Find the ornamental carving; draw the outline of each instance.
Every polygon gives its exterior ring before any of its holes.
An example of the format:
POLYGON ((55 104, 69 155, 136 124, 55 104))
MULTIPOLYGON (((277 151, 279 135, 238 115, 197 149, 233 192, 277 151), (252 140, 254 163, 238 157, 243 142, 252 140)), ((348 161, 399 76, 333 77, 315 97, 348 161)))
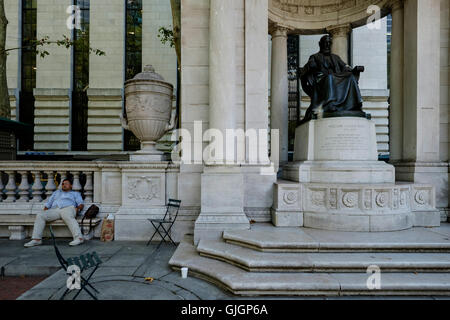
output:
POLYGON ((381 192, 377 194, 375 198, 375 201, 378 207, 382 207, 382 208, 387 206, 388 202, 388 194, 385 192, 381 192))
POLYGON ((324 206, 325 202, 325 198, 324 191, 312 191, 311 194, 311 203, 315 206, 324 206))
POLYGON ((424 190, 418 190, 415 194, 414 198, 417 204, 422 205, 427 204, 428 202, 428 192, 424 190))
POLYGON ((337 209, 337 189, 330 189, 330 195, 329 204, 331 209, 337 209))
POLYGON ((402 191, 400 194, 400 202, 399 202, 401 207, 403 207, 407 205, 407 193, 406 191, 402 191))
POLYGON ((291 205, 298 201, 298 192, 294 191, 289 191, 291 192, 285 192, 283 196, 283 200, 286 204, 291 205))
POLYGON ((372 207, 372 190, 365 190, 364 205, 366 209, 371 209, 372 207))
POLYGON ((358 197, 357 193, 355 192, 348 192, 344 194, 342 201, 345 206, 349 208, 352 208, 356 206, 357 205, 358 197))
POLYGON ((128 178, 128 198, 138 200, 145 200, 149 201, 155 198, 159 198, 160 189, 159 182, 160 178, 141 176, 143 177, 128 178))

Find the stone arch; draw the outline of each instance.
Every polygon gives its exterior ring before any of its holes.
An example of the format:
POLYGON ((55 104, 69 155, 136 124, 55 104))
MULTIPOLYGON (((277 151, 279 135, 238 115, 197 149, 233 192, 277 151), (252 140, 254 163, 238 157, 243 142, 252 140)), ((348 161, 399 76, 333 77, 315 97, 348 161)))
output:
POLYGON ((326 33, 327 28, 340 25, 348 25, 352 28, 358 27, 366 24, 368 18, 373 14, 366 11, 370 5, 375 5, 381 8, 380 17, 384 17, 390 12, 390 8, 393 2, 398 0, 316 0, 269 0, 269 24, 284 27, 288 29, 289 33, 306 34, 315 34, 326 33))

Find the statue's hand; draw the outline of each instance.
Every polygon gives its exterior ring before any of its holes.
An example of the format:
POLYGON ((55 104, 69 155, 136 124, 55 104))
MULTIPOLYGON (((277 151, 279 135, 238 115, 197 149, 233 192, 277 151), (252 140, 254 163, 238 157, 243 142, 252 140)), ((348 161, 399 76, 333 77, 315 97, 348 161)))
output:
POLYGON ((365 67, 363 66, 355 66, 352 71, 354 73, 360 73, 365 71, 365 67))

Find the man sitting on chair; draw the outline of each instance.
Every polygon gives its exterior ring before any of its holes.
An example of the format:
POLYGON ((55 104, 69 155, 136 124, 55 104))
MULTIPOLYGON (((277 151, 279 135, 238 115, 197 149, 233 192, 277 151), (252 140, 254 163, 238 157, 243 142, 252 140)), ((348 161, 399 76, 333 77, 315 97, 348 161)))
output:
POLYGON ((73 236, 73 241, 68 244, 71 246, 75 246, 81 244, 84 240, 82 236, 80 228, 76 219, 77 212, 79 212, 84 208, 83 200, 80 193, 72 190, 72 185, 70 179, 64 179, 62 182, 62 190, 55 190, 45 205, 44 209, 36 215, 32 237, 32 240, 24 245, 26 247, 31 247, 43 244, 42 243, 42 235, 47 221, 49 222, 62 219, 69 228, 73 236))

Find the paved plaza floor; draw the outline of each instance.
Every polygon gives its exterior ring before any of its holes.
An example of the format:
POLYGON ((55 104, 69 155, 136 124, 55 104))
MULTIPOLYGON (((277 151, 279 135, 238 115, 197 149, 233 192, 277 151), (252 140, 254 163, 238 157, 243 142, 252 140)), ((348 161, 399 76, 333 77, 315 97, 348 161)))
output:
MULTIPOLYGON (((116 241, 104 243, 98 240, 92 240, 76 247, 68 247, 69 239, 58 239, 57 243, 63 255, 67 257, 79 255, 91 251, 96 251, 104 262, 92 278, 92 283, 101 293, 97 296, 101 300, 202 300, 279 299, 305 299, 301 297, 237 297, 225 291, 206 281, 190 276, 184 280, 179 272, 170 269, 168 263, 176 248, 172 245, 164 244, 156 251, 156 243, 146 246, 146 242, 128 242, 116 241), (146 277, 154 278, 153 282, 145 281, 146 277)), ((19 241, 12 241, 5 239, 0 239, 0 268, 3 267, 5 276, 25 276, 50 275, 46 279, 20 296, 17 300, 50 300, 59 299, 66 288, 67 275, 59 266, 51 241, 45 239, 42 246, 24 249, 23 244, 29 240, 19 241)), ((78 299, 91 299, 83 290, 78 299)), ((338 297, 317 297, 307 299, 343 299, 338 297)), ((444 297, 415 297, 421 299, 447 299, 444 297)), ((71 299, 77 290, 73 290, 65 299, 71 299)), ((395 297, 375 297, 370 299, 395 299, 395 297)), ((355 297, 353 299, 369 299, 355 297)))

